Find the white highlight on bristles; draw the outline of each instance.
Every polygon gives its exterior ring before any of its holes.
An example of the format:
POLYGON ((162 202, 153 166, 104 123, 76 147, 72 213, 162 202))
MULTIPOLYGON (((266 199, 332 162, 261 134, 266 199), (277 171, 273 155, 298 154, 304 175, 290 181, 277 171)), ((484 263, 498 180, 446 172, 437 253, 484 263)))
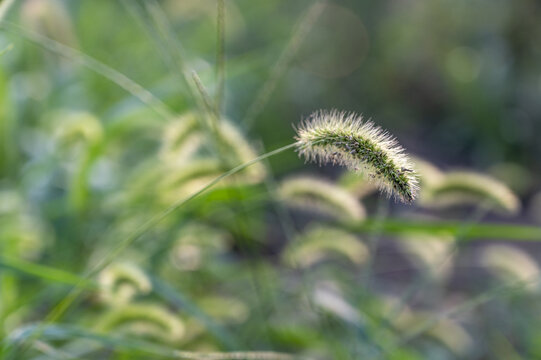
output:
POLYGON ((363 121, 362 117, 354 113, 341 112, 336 110, 327 111, 321 110, 314 113, 297 128, 298 154, 305 156, 307 161, 314 161, 321 164, 328 163, 343 165, 352 170, 364 172, 376 183, 381 190, 398 198, 405 202, 413 201, 418 191, 418 180, 413 165, 395 138, 369 121, 363 121))

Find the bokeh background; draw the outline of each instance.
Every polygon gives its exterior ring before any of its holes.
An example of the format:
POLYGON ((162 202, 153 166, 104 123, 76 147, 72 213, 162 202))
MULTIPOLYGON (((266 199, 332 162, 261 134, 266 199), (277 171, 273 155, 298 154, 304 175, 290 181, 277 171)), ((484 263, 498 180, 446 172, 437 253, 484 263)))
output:
POLYGON ((368 0, 334 1, 170 0, 156 1, 114 0, 15 0, 0 22, 0 152, 0 335, 4 357, 16 359, 85 358, 183 358, 172 350, 215 352, 249 350, 276 351, 320 359, 388 358, 393 359, 525 359, 540 356, 539 287, 534 283, 510 290, 506 281, 536 278, 541 247, 534 242, 511 241, 514 233, 537 241, 535 229, 541 225, 541 3, 534 0, 368 0), (425 201, 408 207, 385 198, 337 167, 306 164, 293 150, 273 157, 172 214, 123 248, 117 247, 144 223, 229 168, 293 141, 295 125, 320 108, 357 112, 392 133, 419 162, 422 186, 450 172, 467 171, 486 176, 456 186, 445 200, 454 207, 425 201), (204 133, 186 140, 205 113, 205 100, 193 79, 194 71, 209 97, 216 100, 227 148, 223 154, 204 133), (487 235, 462 245, 461 232, 477 222, 505 226, 507 243, 487 235), (325 204, 317 213, 287 202, 298 196, 296 186, 312 188, 330 196, 314 199, 325 204), (42 322, 73 286, 83 291, 73 304, 51 324, 42 322), (459 231, 407 230, 409 222, 454 220, 459 231), (366 215, 371 221, 399 219, 394 235, 371 227, 359 229, 366 215), (120 248, 111 265, 90 277, 91 285, 81 285, 80 276, 120 248), (484 206, 487 198, 504 209, 484 206), (486 295, 481 305, 468 307, 486 295))

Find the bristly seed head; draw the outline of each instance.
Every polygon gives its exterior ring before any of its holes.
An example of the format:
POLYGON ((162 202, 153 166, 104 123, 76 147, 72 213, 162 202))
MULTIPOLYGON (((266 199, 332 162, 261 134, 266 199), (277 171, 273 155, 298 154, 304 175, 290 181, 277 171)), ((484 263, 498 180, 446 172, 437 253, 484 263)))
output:
POLYGON ((316 161, 321 164, 329 162, 335 164, 346 166, 350 169, 364 172, 377 184, 380 189, 390 195, 391 194, 406 203, 411 203, 416 197, 418 190, 418 178, 413 166, 403 149, 393 137, 369 121, 363 122, 362 117, 352 113, 340 112, 336 110, 327 111, 321 110, 314 113, 297 128, 298 153, 310 161, 316 161))

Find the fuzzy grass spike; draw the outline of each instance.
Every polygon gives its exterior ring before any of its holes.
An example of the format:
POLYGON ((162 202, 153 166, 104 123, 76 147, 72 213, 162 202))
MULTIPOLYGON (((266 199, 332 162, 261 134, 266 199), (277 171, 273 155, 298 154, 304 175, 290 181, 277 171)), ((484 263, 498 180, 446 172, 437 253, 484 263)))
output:
POLYGON ((323 163, 331 163, 345 166, 351 169, 361 171, 369 176, 378 186, 383 191, 406 203, 411 203, 416 197, 418 190, 418 180, 412 164, 395 138, 369 121, 363 121, 361 116, 352 113, 340 112, 336 110, 328 111, 320 110, 305 120, 297 130, 298 152, 308 160, 323 163))

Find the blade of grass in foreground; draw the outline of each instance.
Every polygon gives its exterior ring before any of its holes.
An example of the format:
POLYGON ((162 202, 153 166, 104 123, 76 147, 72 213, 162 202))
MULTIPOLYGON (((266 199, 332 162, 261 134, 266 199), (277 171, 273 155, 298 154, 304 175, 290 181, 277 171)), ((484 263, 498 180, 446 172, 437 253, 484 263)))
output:
POLYGON ((296 359, 292 355, 281 353, 267 351, 225 352, 202 353, 177 350, 162 345, 158 345, 148 341, 140 340, 134 340, 131 338, 99 334, 76 327, 59 325, 48 325, 44 327, 40 324, 23 327, 19 329, 10 335, 4 342, 17 343, 24 342, 32 339, 35 332, 39 329, 42 333, 45 339, 56 340, 83 339, 93 340, 106 347, 129 354, 136 355, 136 354, 152 356, 153 359, 159 358, 178 359, 219 360, 239 359, 268 360, 275 360, 296 359))
POLYGON ((98 287, 94 282, 88 279, 85 279, 75 274, 62 270, 12 257, 0 256, 0 267, 4 267, 15 270, 24 274, 37 277, 50 282, 54 282, 80 286, 89 289, 94 289, 98 287))
POLYGON ((354 224, 346 224, 345 226, 352 231, 363 233, 368 233, 376 226, 381 227, 382 233, 389 235, 399 235, 411 233, 417 234, 421 233, 430 234, 459 236, 463 239, 499 239, 523 241, 541 241, 541 227, 525 225, 520 225, 500 223, 491 223, 471 224, 464 230, 462 221, 433 221, 406 219, 389 218, 384 220, 372 219, 368 219, 360 223, 354 224))

